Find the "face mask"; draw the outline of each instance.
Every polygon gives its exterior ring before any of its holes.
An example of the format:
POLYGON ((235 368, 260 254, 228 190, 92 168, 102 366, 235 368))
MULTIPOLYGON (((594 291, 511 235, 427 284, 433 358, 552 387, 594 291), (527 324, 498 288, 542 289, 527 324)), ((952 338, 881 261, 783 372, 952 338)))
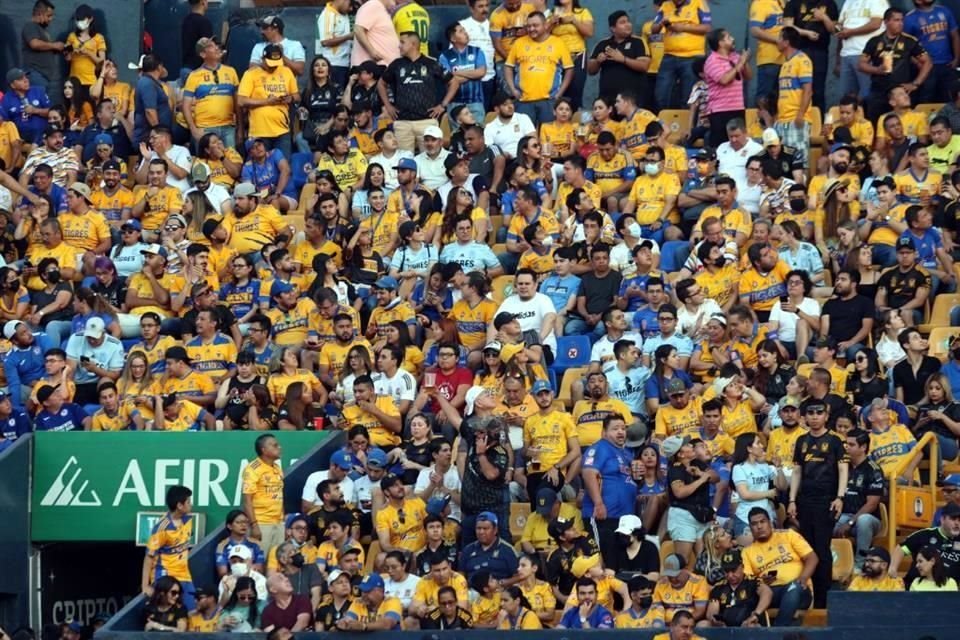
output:
POLYGON ((620 545, 624 547, 629 546, 632 540, 631 536, 625 534, 619 533, 621 534, 617 534, 617 539, 620 545))
POLYGON ((303 567, 305 563, 305 559, 302 553, 298 552, 292 556, 290 560, 290 564, 295 567, 299 568, 303 567))
POLYGON ((790 206, 792 211, 796 213, 801 213, 806 210, 807 206, 807 201, 803 198, 794 198, 789 200, 790 206))
POLYGON ((639 599, 639 604, 642 609, 647 609, 651 607, 653 600, 652 596, 646 596, 648 597, 643 597, 639 599))
POLYGON ((645 164, 644 169, 646 174, 652 176, 656 176, 659 172, 659 167, 658 163, 653 162, 649 162, 645 164))
POLYGON ((626 229, 629 234, 630 235, 635 238, 640 238, 642 233, 641 226, 637 222, 633 222, 627 225, 626 229))
POLYGON ((249 575, 249 568, 246 563, 240 562, 231 565, 231 574, 237 577, 243 577, 249 575))
POLYGON ((84 19, 76 21, 76 25, 77 29, 82 30, 86 30, 90 25, 90 19, 84 19))
POLYGON ((553 237, 548 235, 549 236, 544 237, 541 243, 544 248, 548 248, 552 246, 553 244, 553 237))
POLYGON ((15 279, 15 280, 8 283, 7 288, 10 290, 15 291, 19 290, 20 285, 20 281, 19 279, 15 279))
POLYGON ((48 272, 46 278, 49 283, 54 284, 59 283, 61 279, 61 275, 59 270, 53 270, 48 272))
POLYGON ((834 163, 833 166, 834 171, 839 174, 843 174, 847 172, 848 168, 848 163, 834 163))

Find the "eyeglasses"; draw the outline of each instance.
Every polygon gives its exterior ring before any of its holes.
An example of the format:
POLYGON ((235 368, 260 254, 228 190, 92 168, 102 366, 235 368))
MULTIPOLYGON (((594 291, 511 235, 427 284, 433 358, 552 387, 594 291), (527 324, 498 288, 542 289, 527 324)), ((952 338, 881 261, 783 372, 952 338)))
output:
POLYGON ((179 596, 181 593, 180 589, 175 589, 168 590, 168 595, 179 596))
POLYGON ((860 362, 866 362, 868 359, 864 356, 857 356, 856 358, 855 356, 855 361, 860 362))
POLYGON ((442 600, 444 601, 439 601, 439 605, 444 606, 451 606, 456 605, 456 601, 454 600, 442 600))
POLYGON ((175 231, 183 228, 178 225, 165 225, 163 230, 170 231, 175 231))
POLYGON ((803 281, 799 279, 792 279, 787 281, 788 286, 789 285, 803 285, 803 281))

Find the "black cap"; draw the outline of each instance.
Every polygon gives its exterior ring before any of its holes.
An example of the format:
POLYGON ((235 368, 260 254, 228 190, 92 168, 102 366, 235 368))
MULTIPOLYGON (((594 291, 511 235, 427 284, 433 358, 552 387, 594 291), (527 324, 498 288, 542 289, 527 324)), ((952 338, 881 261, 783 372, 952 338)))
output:
POLYGON ((121 171, 121 165, 116 160, 110 159, 103 163, 101 167, 102 171, 113 170, 117 171, 121 171))
POLYGON ((44 129, 43 136, 47 137, 56 133, 63 133, 63 129, 60 125, 54 124, 48 124, 44 129))
POLYGON ((889 552, 885 549, 881 547, 874 546, 872 547, 864 553, 864 557, 875 557, 888 564, 890 563, 891 559, 889 552))
POLYGON ((203 222, 202 229, 202 234, 209 240, 215 230, 221 223, 221 219, 217 217, 212 217, 207 219, 203 222))
POLYGON ((164 359, 177 360, 190 364, 192 361, 188 355, 186 349, 181 346, 174 346, 167 349, 164 354, 164 359))
POLYGON ((37 399, 41 404, 47 401, 59 386, 60 385, 55 385, 43 384, 37 391, 37 399))
POLYGON ((833 350, 837 350, 837 342, 835 338, 831 335, 827 335, 822 337, 816 341, 815 346, 817 348, 827 348, 833 350))
POLYGON ((449 153, 444 161, 444 166, 447 171, 451 170, 455 167, 461 162, 465 162, 468 160, 453 153, 449 153))
POLYGON ((558 517, 550 522, 548 526, 548 534, 553 538, 557 539, 566 531, 573 527, 575 523, 573 519, 567 519, 558 517))
POLYGON ((713 161, 717 159, 715 151, 710 148, 706 147, 699 150, 696 155, 696 160, 702 160, 713 161))
POLYGON ((896 250, 899 251, 905 249, 913 251, 916 251, 916 245, 912 238, 908 236, 903 236, 898 239, 896 246, 896 250))
POLYGON ((503 326, 515 320, 518 317, 514 314, 509 312, 504 311, 497 313, 494 319, 494 326, 496 330, 500 330, 503 326))
POLYGON ((941 510, 941 516, 952 517, 960 517, 960 506, 954 502, 948 502, 941 510))
POLYGON ((720 565, 723 571, 735 570, 743 564, 740 550, 736 549, 730 549, 721 556, 720 565))

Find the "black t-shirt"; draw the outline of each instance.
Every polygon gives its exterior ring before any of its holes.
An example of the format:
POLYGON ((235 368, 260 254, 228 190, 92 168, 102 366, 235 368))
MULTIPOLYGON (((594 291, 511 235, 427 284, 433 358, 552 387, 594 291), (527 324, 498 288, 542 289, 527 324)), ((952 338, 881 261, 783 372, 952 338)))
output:
POLYGON ((886 303, 888 308, 897 309, 914 300, 918 289, 922 288, 931 289, 931 280, 929 272, 921 266, 916 265, 904 273, 899 266, 893 266, 881 275, 877 283, 878 288, 886 288, 887 298, 886 303))
POLYGON ((836 3, 832 0, 791 0, 787 5, 784 12, 784 17, 793 18, 794 26, 798 28, 815 32, 819 34, 819 38, 815 41, 805 37, 800 38, 802 42, 801 49, 806 51, 811 50, 822 50, 826 51, 829 47, 831 34, 826 28, 823 22, 813 19, 814 10, 818 8, 824 8, 827 16, 833 21, 837 21, 839 13, 836 3))
POLYGON ((427 547, 417 555, 415 559, 415 566, 421 576, 425 576, 429 574, 430 570, 430 561, 435 553, 439 553, 447 558, 452 569, 456 572, 458 561, 458 549, 453 545, 443 543, 433 552, 427 547))
MULTIPOLYGON (((676 507, 689 511, 693 511, 710 505, 710 483, 703 483, 691 494, 684 498, 680 498, 673 493, 673 483, 679 480, 688 485, 696 481, 699 477, 690 472, 684 464, 678 461, 672 464, 668 470, 668 488, 671 507, 676 507)), ((698 460, 690 461, 690 467, 694 467, 705 473, 709 467, 708 463, 698 460)))
POLYGON ((122 285, 119 279, 114 279, 113 283, 109 286, 102 285, 98 279, 91 288, 94 292, 101 296, 110 304, 114 307, 119 310, 125 302, 126 290, 122 285))
POLYGON ((892 72, 885 74, 871 76, 871 94, 886 96, 888 89, 912 82, 917 74, 913 64, 913 59, 925 53, 924 49, 917 39, 907 33, 903 33, 892 39, 888 39, 885 32, 871 38, 864 47, 863 53, 869 57, 870 64, 876 66, 883 66, 883 58, 892 53, 892 72))
MULTIPOLYGON (((617 93, 625 87, 630 87, 639 91, 638 95, 642 94, 647 87, 647 81, 644 73, 631 70, 626 64, 610 60, 606 60, 600 64, 599 96, 615 97, 617 93)), ((650 57, 650 53, 641 38, 631 36, 618 43, 611 37, 597 43, 590 57, 595 59, 608 48, 619 50, 623 53, 625 58, 634 59, 645 57, 650 57)))
POLYGON ((709 600, 718 602, 720 606, 719 616, 727 627, 739 627, 756 609, 759 604, 758 585, 757 580, 745 579, 734 589, 725 581, 713 587, 710 593, 709 600))
POLYGON ((781 364, 767 379, 764 389, 758 389, 772 405, 784 396, 787 395, 786 388, 787 383, 796 375, 795 369, 788 364, 781 364))
POLYGON ((332 631, 336 630, 336 624, 345 614, 352 604, 352 600, 347 599, 341 608, 336 608, 331 594, 326 594, 322 598, 319 606, 314 613, 314 620, 318 623, 322 623, 325 631, 332 631))
POLYGON ((45 328, 49 322, 56 320, 71 320, 74 315, 72 302, 73 298, 73 289, 70 283, 66 282, 61 282, 55 285, 53 292, 48 292, 43 289, 36 291, 30 292, 30 302, 39 310, 54 302, 60 292, 65 291, 70 292, 70 303, 63 308, 53 312, 44 314, 41 321, 41 327, 45 328))
POLYGON ((844 300, 837 297, 832 298, 825 303, 821 316, 830 316, 830 335, 840 342, 849 340, 862 329, 862 319, 867 317, 872 318, 876 315, 875 305, 873 300, 860 294, 849 300, 844 300))
POLYGON ((496 158, 503 155, 499 147, 495 146, 485 146, 484 150, 478 153, 468 157, 469 163, 469 172, 478 176, 482 176, 486 181, 488 185, 492 183, 493 179, 496 158))
MULTIPOLYGON (((432 464, 432 456, 430 451, 431 441, 429 440, 421 444, 416 444, 411 441, 406 441, 402 446, 407 459, 415 463, 428 467, 432 464)), ((403 473, 403 483, 406 485, 414 485, 420 473, 420 469, 405 469, 403 473)))
POLYGON ((638 573, 647 574, 651 572, 658 572, 660 563, 659 554, 655 545, 645 539, 641 544, 636 556, 632 558, 628 556, 626 546, 617 546, 617 551, 615 569, 619 575, 624 574, 634 574, 638 573))
POLYGON ((497 468, 498 472, 497 477, 490 481, 481 471, 479 460, 480 455, 471 447, 467 457, 466 466, 462 481, 462 509, 465 514, 474 515, 484 510, 500 508, 503 502, 503 493, 505 485, 505 474, 508 467, 508 458, 506 449, 498 443, 492 447, 488 447, 484 455, 490 464, 497 468))
POLYGON ((182 66, 192 70, 198 68, 203 62, 196 50, 196 42, 203 37, 209 38, 213 36, 213 28, 210 19, 198 13, 190 12, 183 20, 181 28, 182 66))
MULTIPOLYGON (((232 311, 226 306, 222 304, 216 304, 214 308, 219 320, 218 332, 230 338, 231 329, 236 323, 236 318, 232 311)), ((196 318, 200 310, 193 308, 186 312, 182 320, 182 332, 191 335, 196 336, 196 318)))
POLYGON ((161 611, 156 605, 149 603, 144 608, 144 617, 145 621, 151 621, 167 626, 176 627, 178 619, 188 619, 188 613, 186 609, 183 605, 179 604, 165 611, 161 611))
POLYGON ((351 101, 354 106, 360 104, 371 107, 372 115, 379 116, 382 111, 382 103, 377 88, 376 82, 372 87, 368 88, 356 83, 351 90, 351 101))
POLYGON ((772 158, 771 154, 766 149, 759 154, 758 157, 765 158, 770 158, 777 162, 783 172, 783 176, 791 176, 794 170, 804 171, 804 156, 797 150, 792 147, 784 145, 776 158, 772 158))
POLYGON ((844 443, 838 435, 831 431, 827 431, 817 437, 810 433, 805 433, 797 440, 794 456, 794 464, 798 465, 802 472, 802 481, 797 497, 798 503, 829 503, 838 496, 839 471, 838 464, 842 461, 847 461, 844 443))
POLYGON ((574 541, 572 548, 568 551, 558 547, 549 555, 546 566, 547 582, 552 585, 557 587, 561 593, 567 594, 571 592, 577 579, 571 572, 573 563, 578 557, 590 556, 598 552, 598 548, 592 538, 582 536, 574 541))
MULTIPOLYGON (((231 376, 228 383, 228 402, 225 411, 227 415, 233 423, 235 428, 246 429, 247 416, 249 407, 243 399, 243 394, 253 386, 257 384, 266 385, 266 379, 261 376, 256 376, 253 380, 246 382, 239 380, 237 376, 231 376)), ((261 410, 261 418, 263 413, 261 410)))
MULTIPOLYGON (((843 502, 843 514, 856 514, 866 503, 868 496, 884 496, 884 474, 878 465, 867 457, 860 465, 854 467, 851 462, 846 492, 843 502)), ((874 511, 870 515, 876 515, 874 511)))
MULTIPOLYGON (((957 436, 950 430, 942 420, 935 420, 931 419, 921 424, 919 420, 914 430, 914 435, 918 439, 931 430, 940 436, 951 439, 956 440, 957 436)), ((955 402, 936 404, 929 403, 918 407, 919 414, 918 418, 922 418, 927 411, 934 410, 941 412, 954 421, 960 421, 960 405, 955 402)))
POLYGON ((612 306, 621 286, 622 276, 619 271, 610 270, 605 277, 599 278, 592 271, 581 275, 581 283, 578 296, 586 296, 586 310, 592 314, 601 314, 612 306))
POLYGON ((915 375, 910 360, 903 360, 896 365, 893 370, 894 385, 903 389, 903 404, 910 405, 916 404, 925 396, 924 385, 930 376, 939 372, 942 365, 937 358, 930 356, 924 356, 920 366, 915 375))
POLYGON ((301 105, 309 110, 309 120, 313 122, 324 122, 332 118, 335 109, 340 102, 341 90, 336 84, 328 83, 320 87, 315 87, 312 92, 305 88, 301 98, 301 105))
POLYGON ((310 533, 317 544, 319 544, 326 539, 326 532, 328 525, 334 518, 335 514, 346 513, 351 519, 351 527, 359 527, 359 515, 356 510, 352 510, 342 507, 331 512, 321 507, 310 512, 305 516, 307 520, 310 533))
POLYGON ((857 406, 866 407, 874 398, 881 398, 887 395, 889 390, 887 382, 878 375, 866 382, 861 379, 859 375, 852 375, 847 378, 846 385, 846 393, 849 398, 852 394, 853 404, 857 406))
MULTIPOLYGON (((960 538, 947 538, 939 527, 932 527, 914 532, 907 537, 901 545, 910 551, 911 556, 915 559, 918 552, 926 546, 932 546, 940 552, 948 576, 960 581, 960 538)), ((910 583, 918 576, 914 562, 905 577, 905 582, 908 588, 910 583)))
POLYGON ((435 630, 464 629, 473 629, 473 624, 472 615, 467 611, 458 606, 456 610, 456 614, 452 622, 446 620, 438 608, 428 612, 425 617, 421 619, 421 628, 435 630))
POLYGON ((398 120, 420 120, 427 119, 429 110, 439 103, 438 94, 443 86, 444 71, 435 59, 421 55, 414 62, 403 56, 391 62, 383 76, 384 82, 394 90, 394 104, 398 112, 398 120))

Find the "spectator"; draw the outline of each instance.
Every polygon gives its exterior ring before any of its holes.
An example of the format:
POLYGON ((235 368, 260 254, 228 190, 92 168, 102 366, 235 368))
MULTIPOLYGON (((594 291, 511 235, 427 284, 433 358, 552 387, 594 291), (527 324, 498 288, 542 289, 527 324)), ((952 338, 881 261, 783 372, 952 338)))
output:
POLYGON ((897 266, 884 272, 877 283, 876 306, 879 313, 892 308, 901 310, 902 316, 908 327, 919 323, 922 318, 922 310, 931 292, 931 280, 929 272, 917 263, 916 243, 910 236, 903 236, 897 241, 896 248, 897 266))
POLYGON ((643 576, 634 576, 627 585, 631 600, 629 607, 615 617, 614 628, 621 629, 659 628, 664 627, 664 616, 662 608, 653 604, 653 588, 655 583, 643 576))
POLYGON ((181 77, 186 77, 189 72, 203 65, 203 52, 194 47, 192 43, 198 43, 202 39, 213 39, 213 26, 210 20, 206 15, 209 7, 209 0, 189 0, 190 10, 186 17, 181 21, 181 77), (186 75, 182 72, 186 70, 186 75))
MULTIPOLYGON (((609 14, 607 23, 612 37, 597 42, 586 64, 587 71, 591 76, 600 73, 598 95, 611 103, 615 98, 622 87, 647 87, 646 74, 650 64, 650 51, 643 39, 632 35, 632 24, 626 11, 618 10, 609 14)), ((650 100, 644 100, 644 106, 650 106, 650 100)))
POLYGON ((296 186, 291 176, 291 168, 287 159, 290 154, 285 154, 279 146, 271 146, 270 141, 257 137, 249 146, 248 160, 243 164, 240 177, 243 183, 252 183, 259 193, 264 194, 263 199, 266 205, 276 208, 282 215, 297 208, 296 186))
POLYGON ((483 50, 471 44, 471 37, 463 23, 454 23, 447 28, 445 34, 450 46, 439 56, 438 60, 444 70, 453 76, 451 81, 457 85, 456 94, 451 97, 450 114, 457 106, 465 105, 471 112, 477 122, 483 122, 486 113, 483 81, 487 72, 487 65, 493 66, 493 59, 488 61, 483 50))
POLYGON ((750 5, 749 14, 749 35, 757 40, 757 79, 754 96, 761 97, 777 94, 778 78, 780 68, 784 61, 777 46, 780 32, 784 21, 784 5, 753 1, 750 5))
POLYGON ((239 80, 237 73, 232 67, 221 64, 223 53, 217 42, 208 36, 196 40, 196 53, 202 58, 203 64, 190 67, 197 69, 188 75, 184 86, 182 110, 195 145, 205 134, 212 133, 221 138, 227 148, 235 147, 237 139, 236 133, 237 91, 239 80))
POLYGON ((30 74, 33 84, 39 88, 52 94, 52 89, 59 65, 60 54, 65 51, 65 43, 57 41, 50 36, 48 29, 54 18, 54 4, 49 0, 38 0, 33 4, 31 20, 24 25, 21 31, 21 56, 26 73, 30 74))
POLYGON ((167 70, 159 57, 153 54, 148 54, 142 58, 140 66, 141 75, 135 89, 134 116, 134 131, 133 142, 138 145, 148 141, 150 133, 154 127, 162 126, 169 130, 173 128, 173 113, 162 81, 167 77, 167 70))
POLYGON ((269 577, 267 582, 270 599, 263 611, 261 617, 261 624, 264 631, 284 628, 294 632, 306 630, 312 623, 312 609, 310 600, 307 596, 296 594, 288 577, 281 573, 274 573, 269 577))
POLYGON ((101 318, 95 316, 87 320, 83 332, 71 336, 67 344, 67 355, 70 368, 75 371, 76 392, 75 401, 80 404, 97 404, 99 398, 98 383, 108 379, 114 381, 118 380, 123 367, 124 349, 119 339, 105 333, 104 322, 101 318))
POLYGON ((20 183, 24 186, 28 185, 34 172, 42 166, 46 166, 52 169, 54 184, 64 188, 76 182, 78 173, 80 169, 79 159, 74 153, 73 149, 64 145, 64 134, 62 128, 55 125, 47 125, 43 132, 42 143, 34 148, 27 157, 21 172, 20 183))
POLYGON ((359 586, 360 598, 354 600, 350 607, 344 615, 336 624, 339 631, 374 631, 381 630, 388 631, 401 626, 403 612, 400 600, 394 597, 385 597, 383 580, 379 574, 374 573, 364 577, 359 586))
POLYGON ((250 550, 250 568, 262 573, 265 563, 265 555, 260 545, 249 538, 250 521, 244 512, 239 509, 234 509, 227 514, 225 524, 228 536, 218 543, 216 561, 218 575, 222 577, 232 572, 231 553, 236 546, 244 546, 250 550))
MULTIPOLYGON (((185 605, 186 602, 193 602, 193 595, 187 600, 183 583, 171 575, 165 575, 158 578, 154 587, 144 608, 144 616, 146 620, 144 631, 151 631, 182 632, 187 630, 188 611, 195 609, 194 605, 185 605)), ((73 623, 78 625, 76 631, 79 639, 79 624, 73 623)))
POLYGON ((499 615, 499 623, 497 628, 505 630, 537 630, 543 628, 542 624, 535 612, 531 608, 530 603, 519 586, 514 585, 506 588, 500 593, 501 599, 501 611, 499 615))
POLYGON ((326 581, 328 593, 321 602, 320 607, 314 612, 315 627, 316 631, 334 630, 338 621, 344 617, 352 604, 352 587, 350 575, 338 569, 333 569, 329 574, 326 581))
POLYGON ((653 603, 663 609, 666 623, 670 623, 677 612, 682 611, 689 611, 697 619, 703 619, 709 598, 709 585, 704 577, 691 573, 686 567, 685 556, 678 554, 671 554, 664 560, 659 579, 653 593, 653 603))
POLYGON ((699 0, 689 3, 678 4, 672 0, 665 0, 660 6, 651 28, 651 33, 655 35, 663 33, 664 53, 657 76, 655 91, 657 104, 661 109, 672 108, 679 108, 685 96, 689 96, 692 88, 697 79, 693 71, 693 62, 696 57, 702 56, 705 48, 705 36, 710 31, 712 20, 710 9, 705 1, 699 0), (679 85, 679 98, 677 98, 677 85, 679 85))
POLYGON ((134 190, 134 202, 131 212, 131 216, 140 221, 143 228, 145 240, 156 241, 160 239, 162 227, 169 216, 180 214, 184 206, 182 193, 177 187, 169 185, 169 165, 167 161, 160 158, 155 158, 145 164, 147 173, 147 184, 138 186, 134 190))
MULTIPOLYGON (((220 599, 235 591, 239 580, 245 577, 253 580, 258 598, 264 600, 268 598, 267 582, 266 577, 258 570, 254 568, 253 552, 247 544, 237 544, 224 549, 223 554, 227 563, 226 572, 221 578, 219 589, 219 595, 220 599)), ((262 556, 260 566, 262 570, 262 556)))
POLYGON ((928 378, 939 372, 941 364, 937 358, 927 355, 929 344, 915 328, 910 327, 901 331, 898 337, 899 344, 906 354, 906 358, 893 367, 893 382, 896 392, 896 400, 908 405, 914 405, 920 402, 925 396, 925 385, 928 378))
POLYGON ((809 57, 800 50, 802 42, 799 32, 793 27, 784 27, 779 33, 777 46, 785 61, 779 71, 779 86, 789 85, 791 89, 781 89, 778 94, 776 130, 783 143, 795 149, 802 159, 805 167, 808 159, 810 129, 812 118, 811 112, 813 89, 813 67, 809 57))
POLYGON ((400 57, 400 44, 398 35, 391 18, 390 13, 396 6, 395 0, 378 0, 377 4, 369 3, 364 3, 357 11, 354 28, 355 44, 352 48, 350 63, 350 68, 359 67, 363 62, 371 61, 385 67, 400 57))
POLYGON ((960 590, 954 578, 948 576, 941 552, 934 547, 930 546, 920 549, 915 563, 918 576, 911 583, 909 588, 911 592, 953 592, 960 590))
POLYGON ((195 520, 192 515, 192 491, 185 486, 175 485, 167 489, 165 501, 168 511, 152 528, 144 559, 141 580, 141 590, 148 597, 156 599, 157 595, 181 596, 181 600, 185 608, 182 624, 186 624, 186 611, 194 609, 193 584, 187 558, 195 520))
POLYGON ((63 432, 72 431, 91 431, 91 419, 80 406, 66 400, 66 390, 60 391, 59 385, 51 385, 44 383, 38 383, 36 393, 37 403, 41 408, 35 417, 35 431, 63 432))
POLYGON ((872 547, 866 551, 865 556, 861 560, 862 564, 859 575, 855 575, 848 586, 846 591, 863 592, 895 592, 904 590, 903 580, 899 577, 888 575, 891 558, 889 553, 883 547, 872 547))
MULTIPOLYGON (((281 544, 275 549, 276 571, 273 575, 280 574, 289 579, 295 597, 308 597, 314 611, 319 605, 323 578, 315 561, 311 562, 306 559, 307 545, 314 552, 313 544, 302 545, 299 535, 294 540, 288 540, 281 544)), ((306 539, 306 522, 300 519, 293 527, 303 527, 302 539, 306 539)))
POLYGON ((887 8, 883 13, 884 31, 872 37, 865 43, 858 65, 859 72, 870 76, 870 90, 865 101, 865 113, 872 120, 880 117, 886 109, 889 94, 895 87, 901 87, 908 93, 912 93, 924 85, 933 68, 930 56, 915 36, 904 32, 904 11, 896 8, 887 8), (890 47, 890 41, 896 41, 897 47, 890 47), (915 72, 914 66, 919 67, 915 72))
POLYGON ((706 614, 706 619, 713 626, 740 627, 766 626, 767 612, 773 597, 770 587, 760 580, 746 578, 740 550, 731 550, 724 554, 721 560, 721 566, 727 579, 712 589, 706 614))
POLYGON ((576 582, 577 608, 570 608, 566 610, 557 627, 561 629, 612 629, 614 624, 613 616, 609 610, 598 603, 597 598, 598 593, 596 581, 587 577, 582 577, 576 582))
MULTIPOLYGON (((290 138, 289 106, 300 102, 295 73, 285 62, 283 46, 276 44, 270 44, 262 49, 262 65, 251 66, 242 76, 237 93, 239 107, 244 108, 248 111, 250 120, 248 133, 251 138, 260 139, 268 150, 278 149, 286 159, 291 157, 292 145, 290 138)), ((265 31, 275 31, 274 27, 266 27, 265 31)))
MULTIPOLYGON (((350 24, 350 16, 351 4, 346 0, 332 0, 327 2, 324 8, 317 17, 317 39, 315 45, 316 53, 328 61, 333 84, 339 87, 346 87, 351 66, 350 62, 353 46, 354 34, 350 24)), ((324 624, 325 629, 331 628, 333 624, 324 624)))
POLYGON ((255 445, 257 459, 246 466, 243 473, 243 509, 250 521, 252 537, 261 541, 263 548, 270 549, 283 542, 284 533, 282 524, 283 510, 283 475, 277 462, 281 455, 280 445, 274 436, 265 434, 257 438, 255 445))
POLYGON ((249 632, 259 629, 261 625, 260 619, 266 600, 259 597, 254 580, 248 576, 244 576, 237 579, 232 591, 228 592, 229 596, 220 613, 219 625, 221 630, 235 632, 249 632))
POLYGON ((261 65, 261 61, 265 59, 265 54, 272 46, 280 48, 282 64, 289 69, 298 77, 302 75, 305 69, 306 60, 304 47, 299 40, 285 37, 284 32, 285 26, 283 20, 275 15, 268 15, 258 22, 263 41, 256 44, 251 51, 249 63, 249 68, 254 68, 261 65))

